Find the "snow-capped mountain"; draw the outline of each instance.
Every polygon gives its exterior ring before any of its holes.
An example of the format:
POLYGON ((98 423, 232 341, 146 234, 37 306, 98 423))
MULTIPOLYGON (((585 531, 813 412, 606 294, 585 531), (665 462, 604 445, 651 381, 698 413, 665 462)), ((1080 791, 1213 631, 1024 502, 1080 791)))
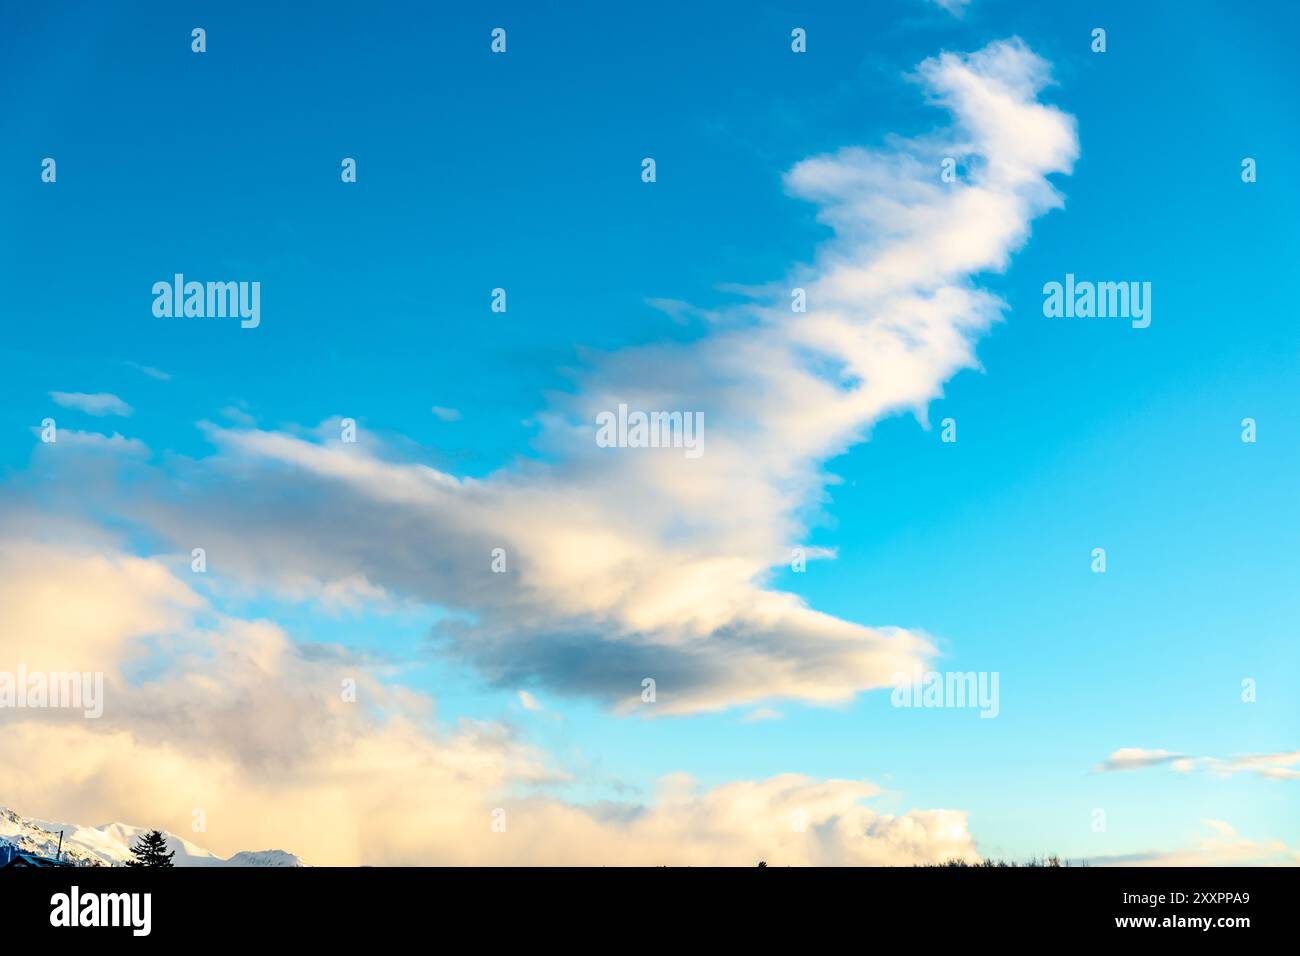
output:
MULTIPOLYGON (((62 857, 64 861, 86 866, 120 866, 132 859, 131 844, 150 829, 115 823, 94 827, 48 822, 24 817, 9 808, 0 807, 0 860, 8 855, 7 848, 53 858, 59 848, 59 833, 63 830, 62 857)), ((281 850, 242 851, 226 859, 164 830, 168 846, 174 853, 174 866, 275 866, 296 867, 307 865, 295 855, 281 850)))

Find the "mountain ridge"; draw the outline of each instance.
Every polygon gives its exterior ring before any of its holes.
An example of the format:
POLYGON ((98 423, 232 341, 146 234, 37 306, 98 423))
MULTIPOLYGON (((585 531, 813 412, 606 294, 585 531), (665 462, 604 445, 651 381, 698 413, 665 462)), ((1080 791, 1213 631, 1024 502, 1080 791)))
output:
MULTIPOLYGON (((134 857, 129 848, 136 838, 152 829, 115 822, 93 827, 51 822, 23 816, 10 808, 0 805, 0 848, 52 858, 59 852, 59 832, 63 831, 61 859, 79 866, 123 866, 134 857)), ((278 849, 239 851, 227 859, 169 832, 163 831, 169 849, 175 852, 174 865, 180 867, 211 866, 301 867, 306 865, 297 855, 278 849)))

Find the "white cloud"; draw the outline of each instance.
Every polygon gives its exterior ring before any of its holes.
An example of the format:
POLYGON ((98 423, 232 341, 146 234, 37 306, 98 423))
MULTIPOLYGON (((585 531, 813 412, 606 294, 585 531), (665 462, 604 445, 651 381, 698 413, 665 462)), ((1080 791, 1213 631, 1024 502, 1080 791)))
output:
MULTIPOLYGON (((148 447, 141 439, 127 437, 115 431, 110 435, 97 432, 90 432, 60 427, 55 430, 55 441, 49 445, 41 445, 46 451, 58 448, 65 450, 71 448, 87 456, 93 455, 126 458, 147 456, 149 451, 148 447)), ((41 436, 45 429, 33 425, 30 430, 34 435, 41 436)), ((80 459, 75 467, 80 468, 85 464, 85 459, 80 459)))
POLYGON ((970 2, 970 0, 929 0, 931 2, 947 11, 955 16, 961 16, 970 2))
POLYGON ((1229 823, 1205 818, 1201 823, 1213 833, 1200 835, 1190 846, 1177 849, 1095 857, 1088 860, 1089 865, 1112 866, 1233 866, 1300 865, 1300 853, 1280 840, 1254 840, 1241 835, 1229 823))
POLYGON ((520 703, 523 708, 528 711, 534 712, 542 710, 542 706, 534 695, 525 690, 520 690, 517 695, 520 703))
POLYGON ((130 416, 133 411, 130 405, 111 393, 76 393, 52 391, 48 395, 61 406, 78 410, 94 416, 130 416))
POLYGON ((1047 65, 1016 39, 967 55, 946 53, 920 64, 916 77, 926 96, 953 116, 952 128, 920 139, 892 139, 884 149, 846 149, 800 162, 785 177, 790 193, 813 204, 833 232, 814 259, 746 307, 717 315, 702 339, 623 349, 593 360, 568 393, 540 413, 539 457, 473 480, 405 461, 377 441, 346 445, 250 428, 210 428, 218 453, 198 463, 177 459, 168 472, 136 475, 118 509, 179 545, 201 539, 222 552, 224 569, 253 582, 336 581, 356 574, 387 594, 462 611, 438 626, 439 652, 470 664, 501 687, 533 686, 585 695, 645 716, 699 712, 786 698, 828 705, 889 684, 894 673, 927 667, 936 645, 922 630, 857 623, 820 612, 769 583, 788 564, 833 481, 824 464, 867 437, 874 423, 889 415, 924 412, 958 370, 977 367, 975 341, 1003 315, 1003 302, 973 284, 979 274, 1003 269, 1029 235, 1030 222, 1063 202, 1047 177, 1070 170, 1078 149, 1072 118, 1036 99, 1048 80, 1047 65), (599 449, 594 440, 596 415, 622 402, 639 408, 699 411, 708 434, 703 457, 687 460, 679 450, 599 449), (940 182, 940 159, 958 157, 966 174, 959 183, 940 182), (808 312, 791 313, 790 287, 806 289, 808 312), (498 547, 507 554, 508 573, 493 574, 489 555, 498 547), (658 682, 654 705, 640 702, 644 678, 658 682))
POLYGON ((128 362, 127 364, 149 377, 162 381, 170 381, 172 378, 171 374, 153 367, 133 362, 128 362))
POLYGON ((1247 754, 1240 754, 1227 757, 1194 756, 1161 750, 1146 750, 1139 748, 1123 748, 1112 753, 1102 764, 1095 768, 1096 772, 1132 770, 1168 763, 1174 771, 1181 773, 1203 772, 1225 778, 1241 773, 1252 773, 1265 778, 1281 780, 1300 780, 1300 751, 1247 754))
POLYGON ((237 427, 255 427, 256 423, 256 418, 242 408, 235 405, 229 405, 224 407, 220 411, 220 415, 227 420, 234 423, 237 427))
POLYGON ((448 422, 452 422, 459 421, 463 417, 457 409, 440 406, 433 406, 431 409, 432 414, 441 421, 448 422))
POLYGON ((1177 762, 1185 759, 1184 755, 1164 750, 1148 750, 1140 748, 1122 748, 1115 751, 1101 764, 1094 768, 1094 772, 1105 772, 1131 770, 1162 764, 1177 762))
POLYGON ((1236 755, 1225 758, 1205 758, 1203 768, 1218 776, 1231 776, 1237 773, 1250 772, 1266 778, 1282 780, 1295 780, 1300 778, 1300 749, 1295 751, 1236 755))
POLYGON ((545 795, 545 784, 561 777, 540 754, 495 722, 463 721, 450 727, 435 720, 432 698, 375 680, 366 664, 337 647, 293 643, 277 625, 223 616, 158 561, 10 541, 0 549, 0 661, 24 661, 30 669, 99 670, 106 676, 104 717, 91 721, 69 711, 14 709, 0 735, 0 766, 23 768, 5 779, 0 801, 46 818, 125 821, 186 833, 195 807, 206 814, 204 845, 223 856, 248 847, 283 847, 317 864, 602 864, 785 864, 919 863, 976 854, 963 812, 918 809, 901 815, 877 813, 866 805, 879 791, 867 783, 786 775, 701 789, 685 775, 666 776, 647 804, 573 804, 545 795), (507 812, 505 833, 490 828, 497 807, 507 812), (343 680, 356 681, 357 703, 343 700, 343 680))

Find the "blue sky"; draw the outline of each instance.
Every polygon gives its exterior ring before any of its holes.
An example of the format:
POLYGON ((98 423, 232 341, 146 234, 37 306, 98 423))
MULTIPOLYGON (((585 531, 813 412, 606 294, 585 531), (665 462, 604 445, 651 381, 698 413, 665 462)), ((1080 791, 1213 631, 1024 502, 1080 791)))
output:
POLYGON ((0 279, 6 291, 0 487, 11 527, 61 545, 94 542, 185 570, 188 540, 151 501, 175 486, 177 508, 275 530, 276 516, 365 522, 320 479, 303 484, 303 502, 245 493, 239 465, 205 485, 215 426, 320 442, 338 416, 355 418, 377 461, 487 480, 572 461, 538 414, 584 400, 616 379, 603 357, 668 342, 690 351, 765 286, 814 261, 833 231, 785 176, 804 159, 927 136, 950 122, 912 73, 940 51, 971 52, 1014 35, 1049 65, 1054 80, 1037 97, 1076 120, 1078 156, 1069 175, 1050 174, 1064 205, 1031 216, 1005 270, 979 269, 960 281, 1004 300, 1001 318, 974 338, 978 366, 942 376, 934 400, 874 417, 815 469, 834 479, 795 508, 807 544, 837 551, 797 575, 773 562, 761 583, 844 621, 916 630, 936 642, 936 668, 1001 674, 1001 713, 897 710, 879 687, 830 704, 784 694, 649 720, 553 680, 503 682, 471 652, 440 656, 427 636, 438 621, 483 610, 431 598, 411 577, 436 538, 402 543, 412 563, 398 574, 355 567, 392 599, 338 610, 318 599, 327 581, 305 565, 297 589, 267 581, 257 561, 222 563, 194 587, 222 614, 275 621, 293 642, 333 644, 399 666, 382 677, 434 697, 439 721, 500 721, 570 777, 540 787, 571 802, 652 801, 658 777, 687 772, 707 787, 786 774, 875 782, 878 810, 961 809, 983 854, 1110 856, 1179 850, 1196 842, 1207 820, 1226 821, 1245 839, 1300 847, 1297 780, 1162 766, 1095 774, 1092 770, 1122 747, 1204 758, 1293 752, 1300 729, 1297 572, 1300 341, 1289 295, 1300 205, 1288 164, 1297 151, 1296 67, 1289 46, 1300 14, 1281 4, 1265 18, 1213 3, 1021 3, 973 0, 958 17, 925 0, 861 4, 661 4, 634 17, 592 3, 558 11, 505 3, 480 12, 391 3, 311 13, 254 4, 43 5, 8 14, 0 67, 8 93, 0 154, 0 279), (195 279, 257 279, 262 285, 262 325, 153 317, 149 287, 179 271, 195 279), (1042 286, 1067 274, 1152 283, 1153 324, 1043 317, 1042 286), (48 415, 66 429, 129 436, 148 447, 122 468, 95 451, 89 465, 45 462, 33 430, 48 415), (111 393, 132 407, 130 417, 91 416, 54 403, 50 392, 111 393), (489 30, 507 28, 508 53, 490 54, 489 30), (356 158, 358 182, 340 183, 340 158, 356 158), (940 443, 938 422, 957 419, 958 442, 940 443), (57 184, 40 182, 40 159, 57 159, 57 184), (207 53, 190 52, 191 27, 207 29, 207 53), (807 29, 808 53, 790 53, 794 26, 807 29), (1257 159, 1258 183, 1241 182, 1241 158, 1257 159), (1092 548, 1107 549, 1107 573, 1090 573, 1092 548), (496 286, 509 291, 505 315, 488 309, 496 286), (1089 51, 1092 28, 1107 29, 1107 52, 1089 51), (1240 441, 1242 418, 1258 421, 1257 443, 1240 441), (1242 678, 1258 680, 1257 702, 1240 701, 1242 678), (644 156, 656 158, 657 182, 640 181, 644 156), (543 710, 521 707, 519 689, 534 693, 543 710), (1092 831, 1093 809, 1106 810, 1107 831, 1092 831))

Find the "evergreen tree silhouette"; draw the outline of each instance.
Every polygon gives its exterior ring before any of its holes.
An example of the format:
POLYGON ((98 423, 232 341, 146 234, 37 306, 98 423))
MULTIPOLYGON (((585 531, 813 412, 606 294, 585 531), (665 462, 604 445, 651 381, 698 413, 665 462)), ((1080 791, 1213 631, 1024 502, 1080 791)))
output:
POLYGON ((127 866, 138 867, 173 867, 174 851, 168 850, 166 839, 160 830, 152 830, 138 837, 136 842, 130 847, 135 859, 127 861, 127 866))

